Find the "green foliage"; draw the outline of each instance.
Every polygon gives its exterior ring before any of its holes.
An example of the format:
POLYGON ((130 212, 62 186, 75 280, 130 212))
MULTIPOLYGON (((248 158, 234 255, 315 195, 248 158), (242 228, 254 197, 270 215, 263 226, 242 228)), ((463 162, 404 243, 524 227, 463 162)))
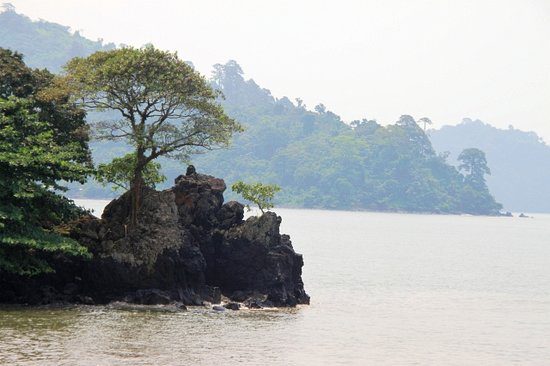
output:
MULTIPOLYGON (((470 187, 456 168, 446 162, 445 157, 436 154, 423 128, 431 122, 426 117, 418 121, 407 115, 401 116, 394 125, 383 126, 372 120, 353 121, 349 126, 323 105, 319 105, 311 112, 300 100, 296 105, 286 98, 278 99, 272 97, 268 91, 259 87, 251 80, 244 80, 242 71, 233 60, 224 65, 216 65, 212 81, 214 86, 224 92, 226 99, 222 102, 228 114, 242 121, 246 128, 245 133, 237 136, 230 150, 194 158, 194 165, 212 174, 225 177, 229 182, 270 180, 284 188, 276 202, 281 205, 317 208, 385 210, 391 211, 496 214, 501 206, 496 203, 485 187, 470 187)), ((176 175, 177 169, 167 171, 167 176, 176 175)))
MULTIPOLYGON (((121 189, 126 191, 130 188, 129 183, 133 177, 137 161, 136 156, 137 155, 129 153, 121 158, 115 158, 109 163, 103 164, 99 164, 94 176, 103 186, 112 184, 114 190, 121 189)), ((147 164, 143 170, 143 176, 144 184, 149 187, 154 188, 156 185, 165 181, 166 177, 160 173, 161 166, 160 163, 152 161, 147 164)))
POLYGON ((460 164, 458 169, 465 172, 463 188, 461 192, 461 199, 462 209, 466 212, 486 212, 494 210, 499 210, 503 207, 496 202, 490 193, 485 180, 485 174, 490 175, 491 172, 488 166, 484 152, 476 148, 469 148, 462 151, 458 158, 460 164))
MULTIPOLYGON (((222 94, 213 90, 204 78, 189 65, 178 58, 176 54, 159 50, 150 45, 140 49, 128 47, 109 51, 97 52, 86 58, 74 58, 66 66, 66 75, 64 83, 77 99, 82 101, 83 106, 96 111, 117 111, 120 115, 120 119, 100 121, 94 124, 95 136, 103 140, 123 140, 134 147, 135 162, 130 182, 132 197, 132 223, 136 224, 140 203, 140 195, 145 168, 154 160, 162 156, 183 160, 187 160, 190 154, 221 147, 227 146, 233 133, 241 130, 241 126, 234 120, 228 117, 216 99, 222 94)), ((124 169, 113 175, 124 176, 127 166, 113 162, 109 167, 124 169)))
POLYGON ((48 71, 31 70, 25 66, 20 55, 0 48, 0 76, 13 75, 18 77, 1 77, 0 82, 0 270, 29 275, 51 271, 48 261, 49 253, 62 253, 70 255, 86 255, 86 250, 73 240, 61 236, 57 231, 56 226, 83 214, 72 202, 52 192, 52 189, 64 190, 59 181, 83 183, 91 170, 91 164, 83 112, 68 102, 68 95, 59 90, 51 89, 55 79, 48 71))
MULTIPOLYGON (((274 207, 272 201, 276 193, 280 191, 280 187, 276 185, 269 185, 260 183, 256 183, 248 184, 241 181, 232 184, 232 191, 233 191, 239 194, 246 200, 258 205, 258 206, 262 213, 274 207)), ((250 210, 249 204, 246 209, 250 210)))
POLYGON ((465 180, 472 185, 476 187, 483 187, 485 184, 485 176, 486 174, 490 175, 491 173, 486 160, 485 153, 477 148, 469 148, 462 151, 462 153, 458 157, 459 162, 461 162, 458 168, 462 171, 465 171, 467 175, 466 174, 465 180))
POLYGON ((119 112, 121 119, 102 121, 95 124, 96 138, 108 140, 124 139, 138 150, 143 149, 150 154, 145 159, 151 160, 164 155, 185 160, 191 154, 202 150, 228 146, 232 134, 241 130, 239 124, 225 114, 223 108, 215 101, 220 94, 212 89, 203 77, 174 53, 166 52, 149 46, 139 49, 129 47, 110 51, 97 52, 86 58, 75 58, 66 65, 67 76, 66 81, 77 97, 82 100, 84 106, 99 111, 114 110, 119 112))

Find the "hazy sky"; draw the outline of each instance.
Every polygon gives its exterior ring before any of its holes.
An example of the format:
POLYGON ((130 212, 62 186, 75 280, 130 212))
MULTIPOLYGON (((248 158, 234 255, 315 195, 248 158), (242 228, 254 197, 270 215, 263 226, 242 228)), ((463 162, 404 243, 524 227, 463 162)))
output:
POLYGON ((457 123, 464 117, 477 118, 497 126, 506 127, 511 124, 517 128, 536 131, 550 142, 550 0, 442 0, 438 1, 418 0, 329 1, 309 0, 260 1, 256 0, 231 1, 109 0, 4 0, 11 2, 20 13, 69 26, 90 38, 138 46, 151 42, 159 48, 177 50, 182 59, 191 60, 202 73, 210 75, 212 65, 235 58, 247 75, 276 96, 301 97, 309 107, 322 103, 347 121, 367 117, 386 123, 393 122, 402 114, 410 114, 417 118, 429 116, 437 126, 457 123))

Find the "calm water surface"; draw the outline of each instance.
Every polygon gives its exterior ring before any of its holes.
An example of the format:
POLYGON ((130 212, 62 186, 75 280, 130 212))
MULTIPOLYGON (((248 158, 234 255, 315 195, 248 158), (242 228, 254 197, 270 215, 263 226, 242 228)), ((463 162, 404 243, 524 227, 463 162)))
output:
MULTIPOLYGON (((58 309, 42 308, 0 310, 0 365, 212 365, 216 364, 291 365, 550 365, 550 216, 538 215, 533 219, 390 214, 278 209, 283 219, 282 231, 291 235, 296 250, 305 256, 304 280, 313 304, 296 309, 269 311, 247 311, 216 313, 198 308, 182 313, 143 311, 125 311, 93 306, 58 309)), ((86 206, 99 208, 105 203, 86 201, 86 206)))

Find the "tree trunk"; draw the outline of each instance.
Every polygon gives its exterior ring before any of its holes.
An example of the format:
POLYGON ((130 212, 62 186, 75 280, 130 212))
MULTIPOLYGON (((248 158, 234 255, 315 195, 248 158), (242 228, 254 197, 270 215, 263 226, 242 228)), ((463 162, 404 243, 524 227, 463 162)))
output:
POLYGON ((135 176, 131 184, 131 222, 131 227, 135 227, 137 223, 138 214, 141 202, 142 181, 142 177, 137 177, 135 176))
POLYGON ((143 150, 138 148, 136 165, 134 169, 134 176, 131 183, 131 227, 135 227, 137 224, 139 212, 141 204, 142 196, 142 192, 144 184, 143 175, 143 168, 145 165, 145 159, 144 155, 143 150))

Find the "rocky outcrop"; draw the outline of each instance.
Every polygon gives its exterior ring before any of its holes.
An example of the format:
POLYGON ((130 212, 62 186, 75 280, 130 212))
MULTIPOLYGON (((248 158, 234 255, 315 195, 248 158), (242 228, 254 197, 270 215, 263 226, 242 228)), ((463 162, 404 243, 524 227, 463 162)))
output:
POLYGON ((294 252, 289 236, 279 234, 279 227, 282 219, 274 213, 268 212, 259 217, 252 217, 241 224, 232 226, 228 229, 216 231, 212 239, 204 242, 201 247, 207 262, 207 268, 206 275, 208 282, 220 287, 231 298, 238 300, 265 295, 263 301, 277 306, 284 305, 294 306, 299 303, 307 303, 309 299, 303 288, 301 277, 301 269, 303 265, 303 259, 301 255, 294 252))
POLYGON ((232 201, 224 204, 223 193, 227 187, 222 179, 196 173, 194 168, 177 178, 173 188, 161 192, 144 188, 137 225, 130 226, 130 194, 125 194, 111 202, 105 209, 101 219, 88 215, 72 225, 71 236, 86 246, 93 255, 91 260, 74 262, 61 257, 55 274, 35 279, 21 287, 10 289, 14 293, 11 297, 19 302, 39 302, 60 301, 105 303, 115 301, 123 301, 139 304, 163 304, 175 301, 190 305, 199 305, 205 302, 220 303, 222 298, 251 307, 276 306, 292 306, 309 303, 301 277, 303 257, 294 252, 289 236, 279 233, 281 218, 271 212, 244 220, 244 208, 242 204, 232 201))

